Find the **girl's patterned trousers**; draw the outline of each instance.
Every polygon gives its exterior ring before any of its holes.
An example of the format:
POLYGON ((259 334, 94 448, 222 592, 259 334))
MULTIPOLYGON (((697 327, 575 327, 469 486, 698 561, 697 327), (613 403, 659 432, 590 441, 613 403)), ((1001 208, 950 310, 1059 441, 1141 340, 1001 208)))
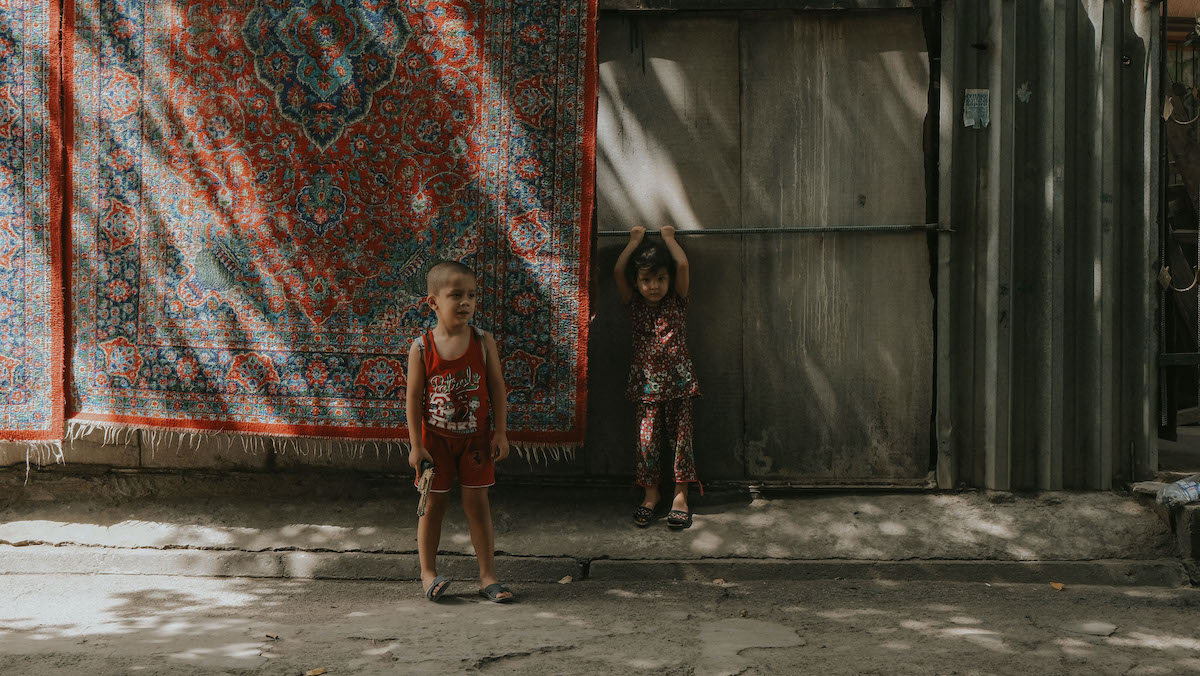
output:
POLYGON ((657 487, 659 480, 659 461, 661 442, 665 430, 670 447, 674 450, 674 479, 676 483, 698 482, 693 451, 692 402, 690 396, 661 402, 637 402, 638 436, 638 449, 635 478, 638 485, 645 487, 657 487))

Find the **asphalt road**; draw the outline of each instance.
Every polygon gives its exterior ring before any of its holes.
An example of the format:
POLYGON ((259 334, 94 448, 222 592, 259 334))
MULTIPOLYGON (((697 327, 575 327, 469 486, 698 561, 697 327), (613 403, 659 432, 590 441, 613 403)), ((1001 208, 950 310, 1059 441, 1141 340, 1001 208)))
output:
POLYGON ((456 581, 447 600, 435 605, 423 599, 415 583, 100 575, 0 575, 0 668, 11 674, 301 674, 324 667, 328 674, 452 673, 543 674, 653 673, 658 674, 1174 674, 1200 671, 1200 590, 1145 587, 1069 586, 1059 591, 1047 584, 829 581, 825 582, 601 583, 592 581, 514 586, 521 601, 503 606, 482 601, 469 581, 456 581))

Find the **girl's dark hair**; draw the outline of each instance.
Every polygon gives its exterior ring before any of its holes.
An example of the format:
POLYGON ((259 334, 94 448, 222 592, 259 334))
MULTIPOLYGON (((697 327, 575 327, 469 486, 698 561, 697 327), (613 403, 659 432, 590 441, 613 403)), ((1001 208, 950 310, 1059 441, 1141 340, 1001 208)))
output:
POLYGON ((630 286, 636 286, 637 273, 642 270, 654 271, 664 267, 667 271, 673 288, 675 273, 675 264, 664 244, 656 240, 650 240, 648 236, 632 254, 626 272, 630 286))

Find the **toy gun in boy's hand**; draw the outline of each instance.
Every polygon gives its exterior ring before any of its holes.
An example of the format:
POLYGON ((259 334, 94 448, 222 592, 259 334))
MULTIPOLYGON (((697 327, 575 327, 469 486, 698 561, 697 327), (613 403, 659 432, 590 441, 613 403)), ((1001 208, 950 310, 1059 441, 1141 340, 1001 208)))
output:
POLYGON ((420 473, 417 486, 419 493, 419 499, 416 512, 418 517, 425 516, 428 495, 431 487, 434 474, 434 465, 429 459, 422 459, 419 469, 420 473))

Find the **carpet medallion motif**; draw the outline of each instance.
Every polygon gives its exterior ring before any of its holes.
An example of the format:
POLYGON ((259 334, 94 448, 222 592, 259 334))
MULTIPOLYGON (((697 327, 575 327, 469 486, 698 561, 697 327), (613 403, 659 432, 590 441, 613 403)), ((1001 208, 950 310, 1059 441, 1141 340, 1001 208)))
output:
POLYGON ((409 342, 435 320, 422 301, 425 269, 439 259, 460 259, 478 270, 481 285, 476 324, 497 334, 508 386, 510 437, 528 444, 576 444, 582 440, 594 92, 594 0, 475 0, 74 0, 69 59, 74 134, 70 277, 72 420, 86 423, 371 439, 405 438, 405 374, 409 342))
POLYGON ((277 109, 287 119, 298 124, 307 138, 319 149, 328 148, 347 126, 364 118, 370 108, 373 94, 391 82, 395 74, 397 59, 404 50, 411 33, 405 16, 395 4, 382 0, 359 2, 336 0, 305 0, 299 3, 265 0, 250 12, 243 29, 244 42, 254 57, 254 69, 261 83, 274 92, 277 109))

